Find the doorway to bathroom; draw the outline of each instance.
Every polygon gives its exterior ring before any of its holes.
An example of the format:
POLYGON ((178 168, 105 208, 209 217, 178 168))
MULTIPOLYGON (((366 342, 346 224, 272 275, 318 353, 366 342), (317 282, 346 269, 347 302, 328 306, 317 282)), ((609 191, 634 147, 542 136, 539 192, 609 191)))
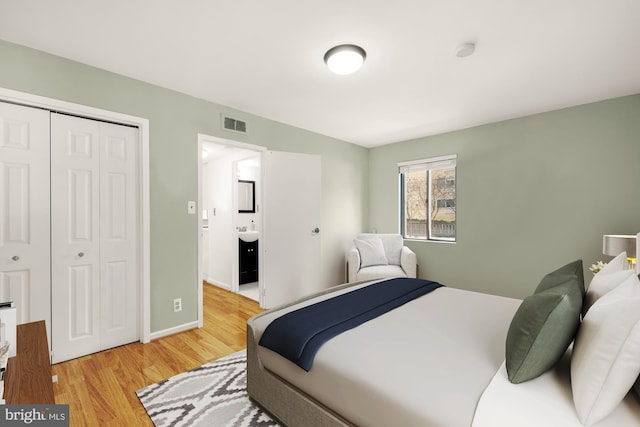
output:
POLYGON ((262 225, 262 175, 261 158, 264 148, 219 138, 200 135, 198 140, 201 157, 199 176, 199 227, 200 233, 199 268, 203 281, 207 284, 216 285, 258 301, 260 300, 260 269, 259 250, 262 225))
POLYGON ((198 151, 205 158, 198 162, 198 187, 199 201, 198 230, 199 324, 203 319, 202 282, 209 283, 258 299, 261 308, 269 308, 289 302, 302 296, 321 289, 320 237, 321 219, 321 155, 272 151, 262 147, 200 134, 198 138, 198 151))

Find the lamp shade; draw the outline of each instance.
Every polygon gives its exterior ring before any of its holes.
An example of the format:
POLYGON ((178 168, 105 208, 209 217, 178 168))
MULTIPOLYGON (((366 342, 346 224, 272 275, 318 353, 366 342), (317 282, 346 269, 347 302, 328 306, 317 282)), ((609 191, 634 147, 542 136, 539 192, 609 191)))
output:
POLYGON ((625 250, 628 258, 636 258, 636 243, 637 237, 634 235, 603 235, 603 254, 611 256, 616 256, 625 250))

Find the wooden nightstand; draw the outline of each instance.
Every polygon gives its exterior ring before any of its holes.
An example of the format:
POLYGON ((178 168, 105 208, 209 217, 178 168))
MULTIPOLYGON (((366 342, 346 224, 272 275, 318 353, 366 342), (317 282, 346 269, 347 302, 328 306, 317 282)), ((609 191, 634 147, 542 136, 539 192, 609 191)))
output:
POLYGON ((16 330, 17 340, 16 356, 8 360, 7 369, 4 380, 4 398, 7 404, 55 404, 51 371, 51 367, 45 322, 39 321, 30 323, 18 325, 16 330))

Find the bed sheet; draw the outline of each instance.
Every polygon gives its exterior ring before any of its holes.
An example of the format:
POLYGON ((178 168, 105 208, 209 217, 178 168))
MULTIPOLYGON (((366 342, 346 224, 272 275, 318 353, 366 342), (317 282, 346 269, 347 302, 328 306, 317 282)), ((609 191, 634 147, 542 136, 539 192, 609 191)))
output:
MULTIPOLYGON (((538 378, 519 384, 513 384, 508 381, 506 369, 504 363, 500 368, 483 394, 477 409, 472 427, 530 427, 549 426, 582 427, 577 415, 573 401, 570 380, 570 365, 571 349, 569 349, 562 359, 555 367, 538 378)), ((608 416, 593 426, 595 427, 635 427, 640 426, 640 402, 634 393, 630 392, 622 403, 608 416)))

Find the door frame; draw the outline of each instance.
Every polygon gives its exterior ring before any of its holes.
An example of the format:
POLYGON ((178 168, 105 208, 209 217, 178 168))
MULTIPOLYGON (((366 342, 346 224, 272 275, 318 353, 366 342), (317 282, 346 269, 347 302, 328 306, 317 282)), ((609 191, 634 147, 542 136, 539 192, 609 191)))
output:
POLYGON ((25 106, 61 112, 77 116, 138 127, 140 148, 139 157, 139 192, 140 196, 139 215, 139 251, 138 258, 139 262, 140 286, 139 290, 140 300, 140 342, 145 343, 150 343, 150 214, 149 167, 149 120, 143 118, 45 97, 17 91, 0 87, 0 101, 8 102, 25 106))
MULTIPOLYGON (((197 188, 198 196, 197 213, 197 273, 198 305, 198 326, 202 328, 204 324, 203 317, 203 290, 202 285, 203 279, 202 250, 202 235, 201 231, 203 225, 201 212, 202 208, 200 205, 203 198, 202 165, 202 160, 201 155, 204 143, 209 142, 219 144, 250 150, 259 153, 262 162, 268 148, 262 146, 246 143, 200 133, 197 136, 197 174, 198 179, 197 188)), ((258 265, 260 289, 262 289, 263 283, 263 257, 259 257, 258 265)), ((260 198, 255 202, 262 207, 263 203, 262 197, 265 191, 260 191, 260 198)), ((264 167, 261 170, 261 177, 264 187, 264 167)), ((262 305, 262 293, 260 290, 259 297, 261 307, 262 305)), ((262 208, 259 215, 263 215, 262 208)))

